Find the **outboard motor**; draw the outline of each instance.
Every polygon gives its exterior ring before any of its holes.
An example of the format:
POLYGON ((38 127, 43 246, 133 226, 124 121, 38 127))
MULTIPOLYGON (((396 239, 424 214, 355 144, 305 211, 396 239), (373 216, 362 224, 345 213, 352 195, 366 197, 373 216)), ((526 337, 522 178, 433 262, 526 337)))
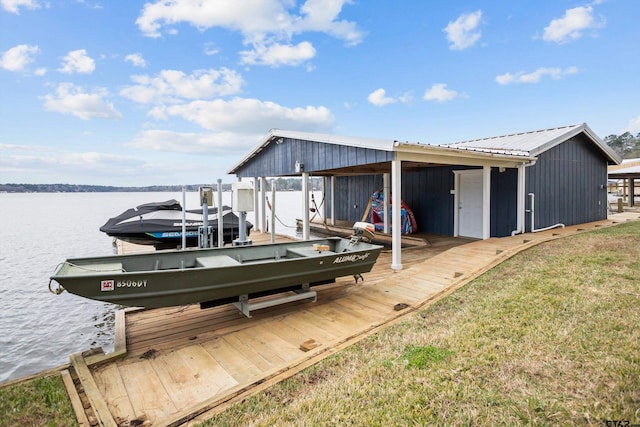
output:
POLYGON ((356 222, 353 227, 353 234, 351 237, 351 241, 355 243, 361 241, 368 242, 372 242, 374 237, 375 227, 373 224, 365 222, 356 222))

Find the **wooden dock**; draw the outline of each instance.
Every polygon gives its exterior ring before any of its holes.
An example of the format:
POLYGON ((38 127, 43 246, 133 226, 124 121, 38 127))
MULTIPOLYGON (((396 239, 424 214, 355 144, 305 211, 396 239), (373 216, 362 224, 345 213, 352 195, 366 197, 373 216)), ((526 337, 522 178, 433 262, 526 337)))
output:
MULTIPOLYGON (((300 301, 255 311, 252 318, 245 318, 232 304, 203 310, 197 305, 148 310, 128 309, 117 313, 115 351, 111 354, 76 354, 71 356, 72 365, 79 380, 78 387, 90 403, 89 413, 103 426, 133 425, 176 426, 203 420, 223 410, 233 403, 289 377, 322 359, 396 322, 415 311, 449 294, 513 255, 542 242, 639 218, 637 211, 613 215, 607 220, 536 233, 474 241, 450 238, 428 245, 403 249, 403 270, 395 272, 390 269, 391 253, 383 252, 371 273, 365 275, 365 281, 356 284, 352 278, 340 278, 333 284, 316 287, 318 302, 300 301)), ((257 244, 258 236, 251 236, 257 244)))

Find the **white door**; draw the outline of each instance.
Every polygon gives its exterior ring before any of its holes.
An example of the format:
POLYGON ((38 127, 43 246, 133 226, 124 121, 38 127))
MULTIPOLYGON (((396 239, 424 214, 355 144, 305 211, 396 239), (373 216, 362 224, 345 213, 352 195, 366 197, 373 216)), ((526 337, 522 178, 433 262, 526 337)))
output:
POLYGON ((460 171, 459 175, 458 202, 458 220, 459 222, 458 235, 468 237, 483 238, 483 170, 474 171, 460 171))

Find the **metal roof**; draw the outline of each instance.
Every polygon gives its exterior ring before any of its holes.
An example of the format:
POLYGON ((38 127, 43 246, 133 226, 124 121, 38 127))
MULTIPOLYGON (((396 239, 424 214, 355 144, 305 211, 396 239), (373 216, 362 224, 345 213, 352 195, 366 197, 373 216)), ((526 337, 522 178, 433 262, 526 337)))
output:
POLYGON ((444 145, 451 148, 485 151, 493 153, 516 152, 520 155, 525 155, 536 156, 545 151, 583 132, 606 156, 612 163, 619 164, 621 159, 614 150, 607 145, 584 123, 582 124, 539 130, 507 135, 471 140, 444 145))
POLYGON ((610 169, 608 173, 609 177, 615 178, 619 178, 631 176, 640 176, 640 165, 635 164, 627 167, 620 168, 614 169, 610 169))
POLYGON ((233 174, 251 159, 256 156, 267 146, 273 142, 277 143, 280 138, 296 139, 377 150, 402 152, 407 151, 427 151, 436 153, 446 151, 454 155, 458 153, 462 158, 474 152, 479 156, 483 155, 504 158, 510 157, 523 159, 535 157, 541 153, 581 133, 585 134, 605 155, 611 163, 618 164, 623 160, 586 125, 582 124, 479 139, 440 145, 434 145, 410 142, 402 142, 389 139, 382 139, 344 136, 322 133, 317 133, 276 129, 271 129, 263 141, 252 150, 227 173, 233 174))

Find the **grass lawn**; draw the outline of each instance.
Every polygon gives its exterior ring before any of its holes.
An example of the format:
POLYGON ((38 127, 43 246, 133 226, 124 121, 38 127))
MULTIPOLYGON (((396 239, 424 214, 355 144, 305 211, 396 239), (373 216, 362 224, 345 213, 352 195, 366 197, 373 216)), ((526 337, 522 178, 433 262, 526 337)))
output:
POLYGON ((21 427, 34 426, 60 426, 68 427, 77 425, 76 418, 61 377, 57 375, 41 377, 28 381, 0 388, 0 426, 6 427, 11 426, 21 427))
POLYGON ((342 351, 255 396, 249 398, 203 424, 207 426, 338 425, 370 426, 415 425, 607 425, 606 421, 623 420, 635 425, 640 422, 640 222, 632 222, 541 244, 507 261, 453 294, 401 322, 342 351))

